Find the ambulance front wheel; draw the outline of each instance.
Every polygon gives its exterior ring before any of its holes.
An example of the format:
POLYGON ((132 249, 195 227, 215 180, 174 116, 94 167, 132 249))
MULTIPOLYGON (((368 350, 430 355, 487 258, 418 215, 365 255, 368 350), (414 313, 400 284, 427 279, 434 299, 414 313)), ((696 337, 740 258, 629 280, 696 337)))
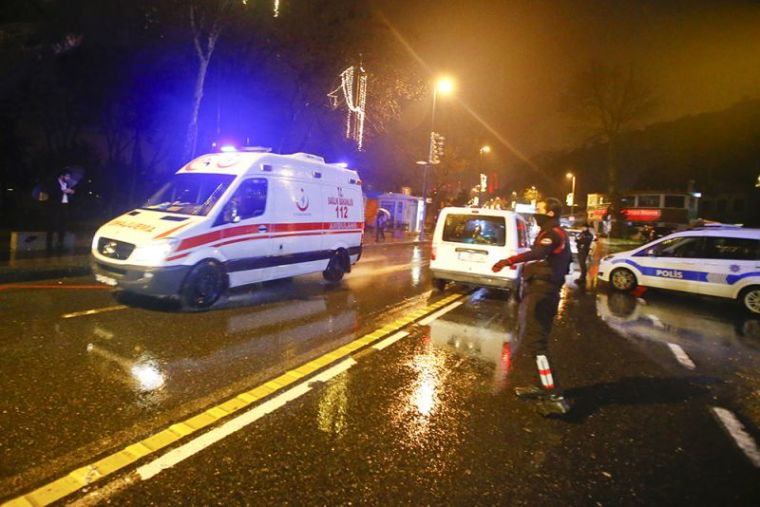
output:
POLYGON ((203 309, 212 306, 222 296, 226 289, 226 275, 221 265, 215 261, 211 260, 206 260, 198 263, 191 269, 186 278, 180 293, 181 303, 184 308, 195 309, 203 309))
POLYGON ((347 270, 346 267, 346 261, 340 252, 335 252, 330 259, 327 267, 323 272, 324 279, 330 282, 337 282, 341 280, 347 270))
POLYGON ((610 274, 610 283, 614 289, 623 292, 632 291, 637 285, 637 280, 635 274, 626 268, 616 268, 610 274))

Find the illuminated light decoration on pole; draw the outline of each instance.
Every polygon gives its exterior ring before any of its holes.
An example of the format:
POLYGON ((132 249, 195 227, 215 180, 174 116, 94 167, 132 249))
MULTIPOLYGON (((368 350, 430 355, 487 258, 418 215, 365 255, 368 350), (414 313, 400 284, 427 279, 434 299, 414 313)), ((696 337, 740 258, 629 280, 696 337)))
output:
POLYGON ((356 66, 351 66, 346 69, 340 74, 341 80, 341 85, 327 95, 331 100, 332 108, 336 109, 340 103, 339 93, 342 92, 343 98, 347 107, 346 132, 346 138, 354 140, 359 151, 363 150, 364 123, 365 119, 367 88, 367 75, 362 66, 358 66, 358 72, 356 66))
POLYGON ((431 132, 430 137, 429 162, 431 164, 440 164, 440 158, 443 156, 444 150, 445 137, 439 133, 435 132, 431 132))
POLYGON ((443 153, 443 144, 446 139, 435 131, 435 117, 437 97, 439 92, 445 95, 452 93, 454 86, 453 82, 450 78, 444 77, 438 79, 433 89, 432 99, 431 120, 430 125, 431 129, 428 157, 427 161, 418 161, 417 164, 423 166, 423 196, 422 205, 421 224, 419 236, 419 241, 424 241, 424 235, 426 218, 427 198, 427 171, 430 166, 440 163, 440 157, 443 153))
POLYGON ((573 173, 569 172, 566 174, 566 178, 571 179, 572 181, 571 189, 571 193, 567 195, 566 200, 566 204, 571 207, 571 213, 574 209, 575 203, 575 195, 576 177, 573 173))
POLYGON ((280 5, 280 1, 278 0, 274 0, 273 11, 273 16, 274 18, 278 18, 279 17, 280 5))

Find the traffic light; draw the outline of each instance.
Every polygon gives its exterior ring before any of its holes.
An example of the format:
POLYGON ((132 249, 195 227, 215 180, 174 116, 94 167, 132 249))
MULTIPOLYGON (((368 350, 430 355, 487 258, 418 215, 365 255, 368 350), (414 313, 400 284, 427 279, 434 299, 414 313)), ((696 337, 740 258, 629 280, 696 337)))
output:
POLYGON ((429 162, 432 164, 436 164, 440 163, 440 158, 443 156, 444 148, 445 137, 440 134, 436 132, 431 132, 430 137, 430 141, 429 162))

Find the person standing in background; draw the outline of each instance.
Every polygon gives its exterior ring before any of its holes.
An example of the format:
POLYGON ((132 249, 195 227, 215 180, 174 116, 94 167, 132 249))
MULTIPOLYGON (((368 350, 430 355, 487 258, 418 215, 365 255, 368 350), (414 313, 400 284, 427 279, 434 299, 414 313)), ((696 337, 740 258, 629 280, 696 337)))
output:
POLYGON ((57 235, 55 247, 58 251, 62 251, 64 246, 64 240, 69 217, 70 201, 72 196, 75 192, 70 172, 64 169, 49 187, 48 213, 48 228, 46 238, 46 247, 47 251, 52 251, 54 235, 57 235))
POLYGON ((578 261, 581 273, 579 278, 575 280, 575 283, 580 286, 585 285, 587 276, 587 264, 592 242, 595 240, 593 233, 590 232, 588 224, 584 224, 581 231, 576 238, 576 242, 578 261))

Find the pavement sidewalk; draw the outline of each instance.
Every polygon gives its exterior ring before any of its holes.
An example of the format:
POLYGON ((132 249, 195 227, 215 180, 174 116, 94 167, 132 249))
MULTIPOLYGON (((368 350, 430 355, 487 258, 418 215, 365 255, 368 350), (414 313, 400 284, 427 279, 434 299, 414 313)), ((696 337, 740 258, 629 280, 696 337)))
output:
MULTIPOLYGON (((8 284, 35 281, 74 276, 83 276, 91 274, 89 245, 93 234, 80 232, 77 237, 74 249, 62 252, 21 252, 13 256, 4 255, 0 261, 0 284, 8 284)), ((374 230, 365 231, 363 245, 365 249, 373 249, 401 245, 406 245, 419 243, 418 234, 401 231, 386 231, 386 241, 375 242, 374 230)))

